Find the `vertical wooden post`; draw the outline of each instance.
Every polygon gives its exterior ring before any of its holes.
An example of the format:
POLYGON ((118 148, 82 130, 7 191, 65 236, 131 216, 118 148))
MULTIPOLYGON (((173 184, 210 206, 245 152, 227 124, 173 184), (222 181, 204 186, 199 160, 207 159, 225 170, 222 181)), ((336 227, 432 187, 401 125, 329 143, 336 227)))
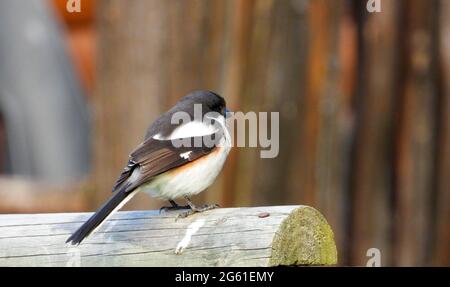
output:
POLYGON ((442 73, 440 80, 440 98, 438 106, 439 111, 438 140, 438 144, 436 153, 437 167, 437 175, 436 186, 437 192, 435 200, 436 211, 433 219, 436 223, 435 239, 432 243, 434 247, 434 256, 433 265, 450 266, 450 169, 450 76, 450 1, 441 0, 439 10, 439 36, 440 44, 439 48, 440 62, 440 70, 442 73))
MULTIPOLYGON (((154 120, 161 111, 168 91, 167 66, 171 59, 167 53, 167 39, 170 35, 168 30, 166 2, 162 1, 134 1, 132 4, 124 1, 108 1, 98 2, 98 56, 96 94, 94 98, 94 108, 96 124, 95 137, 94 181, 97 201, 96 206, 110 196, 109 192, 116 178, 128 160, 128 155, 143 139, 146 130, 150 122, 154 120)), ((140 202, 142 208, 151 206, 145 197, 140 200, 133 200, 129 206, 140 202)))
POLYGON ((368 13, 365 8, 358 6, 357 14, 360 12, 359 65, 356 100, 356 126, 351 181, 352 205, 351 226, 350 257, 350 265, 365 265, 367 260, 366 255, 367 250, 372 247, 380 249, 382 256, 382 266, 391 265, 391 233, 392 219, 391 198, 393 191, 392 181, 393 171, 393 150, 394 114, 395 102, 398 97, 399 61, 399 32, 397 28, 399 23, 399 1, 383 1, 382 13, 368 13))
POLYGON ((437 1, 426 1, 414 0, 405 2, 401 9, 405 9, 404 49, 405 61, 404 79, 399 118, 397 149, 395 153, 396 157, 396 175, 395 238, 395 264, 402 266, 424 264, 429 261, 431 253, 429 253, 431 229, 431 211, 432 197, 434 192, 433 181, 435 144, 436 140, 436 119, 437 89, 436 58, 435 54, 437 41, 436 26, 437 1))

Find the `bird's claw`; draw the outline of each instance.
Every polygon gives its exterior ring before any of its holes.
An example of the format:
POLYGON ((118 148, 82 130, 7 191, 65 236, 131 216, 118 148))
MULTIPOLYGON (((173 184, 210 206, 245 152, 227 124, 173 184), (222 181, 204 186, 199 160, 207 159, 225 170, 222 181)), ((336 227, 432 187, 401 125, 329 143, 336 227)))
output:
POLYGON ((175 206, 164 206, 159 209, 159 214, 161 214, 164 210, 164 212, 176 210, 184 209, 188 209, 192 208, 188 205, 184 206, 180 206, 179 205, 175 206))
POLYGON ((185 218, 196 213, 199 213, 217 208, 220 206, 217 204, 211 204, 209 205, 204 205, 201 207, 191 206, 189 211, 183 212, 178 215, 178 218, 185 218))

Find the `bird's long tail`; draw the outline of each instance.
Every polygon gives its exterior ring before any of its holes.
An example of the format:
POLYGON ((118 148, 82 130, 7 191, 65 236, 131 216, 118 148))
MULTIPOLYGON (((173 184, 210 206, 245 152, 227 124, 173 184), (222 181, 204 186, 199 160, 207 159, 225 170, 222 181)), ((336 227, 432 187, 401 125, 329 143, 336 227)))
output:
POLYGON ((125 186, 115 193, 98 211, 97 211, 75 232, 67 239, 66 243, 71 243, 72 245, 76 245, 80 244, 83 240, 93 232, 115 212, 121 208, 125 204, 129 201, 138 190, 129 191, 126 186, 125 186))

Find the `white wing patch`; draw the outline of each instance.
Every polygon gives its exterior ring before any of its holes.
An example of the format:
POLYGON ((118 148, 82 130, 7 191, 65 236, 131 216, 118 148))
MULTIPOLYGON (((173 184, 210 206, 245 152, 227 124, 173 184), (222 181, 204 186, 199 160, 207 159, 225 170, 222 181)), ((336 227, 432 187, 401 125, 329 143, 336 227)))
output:
POLYGON ((163 138, 159 133, 155 135, 151 138, 158 140, 164 140, 164 136, 163 138))
POLYGON ((182 153, 181 152, 180 157, 188 160, 189 159, 189 155, 193 152, 192 151, 188 151, 184 153, 182 153))
POLYGON ((167 137, 162 137, 159 133, 153 136, 153 139, 160 140, 172 140, 174 139, 185 138, 203 136, 214 134, 219 130, 212 125, 197 121, 192 121, 178 127, 167 137))

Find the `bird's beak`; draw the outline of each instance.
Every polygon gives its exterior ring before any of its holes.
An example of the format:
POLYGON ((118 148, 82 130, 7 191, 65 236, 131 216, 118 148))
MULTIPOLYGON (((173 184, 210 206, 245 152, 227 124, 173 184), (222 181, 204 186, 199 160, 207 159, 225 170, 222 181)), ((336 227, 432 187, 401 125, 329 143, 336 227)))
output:
POLYGON ((231 111, 227 108, 225 108, 224 112, 224 116, 225 118, 229 118, 231 115, 231 111))

